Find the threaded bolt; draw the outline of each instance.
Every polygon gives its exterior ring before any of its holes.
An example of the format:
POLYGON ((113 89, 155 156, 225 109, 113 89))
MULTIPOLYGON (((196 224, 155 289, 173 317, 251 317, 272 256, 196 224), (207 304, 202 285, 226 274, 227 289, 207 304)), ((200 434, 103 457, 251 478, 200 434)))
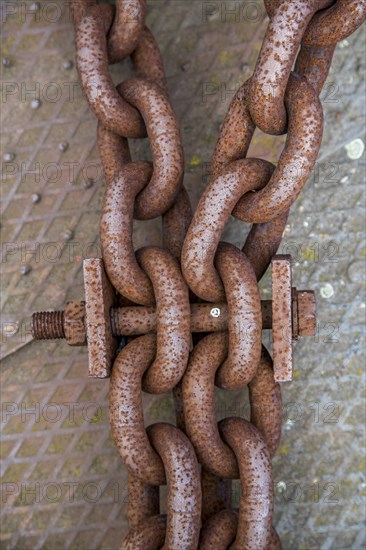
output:
POLYGON ((64 311, 53 311, 49 312, 46 311, 42 312, 37 312, 32 315, 31 329, 32 335, 36 340, 60 339, 65 338, 64 323, 64 311))

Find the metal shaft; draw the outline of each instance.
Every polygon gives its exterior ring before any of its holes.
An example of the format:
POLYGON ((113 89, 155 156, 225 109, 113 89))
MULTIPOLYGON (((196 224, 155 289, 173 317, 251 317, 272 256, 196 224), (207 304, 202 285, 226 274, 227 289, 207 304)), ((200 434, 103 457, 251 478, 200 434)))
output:
MULTIPOLYGON (((139 306, 130 306, 126 307, 112 308, 110 314, 111 328, 114 336, 132 336, 145 334, 156 330, 157 316, 155 307, 139 306)), ((191 332, 195 333, 223 331, 227 329, 228 307, 225 303, 210 304, 206 303, 198 304, 191 304, 191 332)), ((65 333, 64 326, 67 321, 64 311, 53 311, 51 312, 35 312, 32 316, 32 334, 35 339, 40 340, 65 338, 65 333)), ((264 300, 261 302, 262 318, 262 329, 272 329, 272 300, 264 300)))

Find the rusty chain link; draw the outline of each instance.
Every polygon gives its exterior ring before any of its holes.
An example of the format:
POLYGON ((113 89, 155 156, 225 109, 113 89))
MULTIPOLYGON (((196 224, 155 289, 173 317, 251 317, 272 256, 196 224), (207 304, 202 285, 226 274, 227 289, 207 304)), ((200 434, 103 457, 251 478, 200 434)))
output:
POLYGON ((90 0, 69 1, 75 25, 77 67, 85 96, 98 121, 98 142, 106 183, 100 226, 103 261, 86 260, 84 268, 86 302, 70 302, 64 312, 41 312, 33 315, 33 335, 38 338, 65 337, 72 346, 88 343, 90 375, 100 377, 110 376, 110 419, 113 436, 129 475, 128 533, 120 548, 182 550, 199 549, 278 550, 282 544, 272 525, 273 489, 271 462, 281 439, 281 381, 291 379, 292 339, 314 333, 314 293, 292 289, 289 258, 276 256, 290 208, 305 184, 317 158, 323 131, 323 113, 319 95, 326 79, 337 42, 349 36, 366 18, 366 0, 263 0, 270 20, 252 77, 241 86, 231 102, 213 153, 211 178, 192 217, 190 202, 183 184, 184 160, 178 121, 170 103, 161 54, 153 36, 145 24, 146 0, 117 0, 115 6, 90 0), (249 386, 250 420, 227 418, 218 423, 215 410, 215 386, 230 390, 249 386), (173 390, 177 426, 160 423, 145 428, 141 392, 162 393, 173 390), (264 160, 246 156, 256 127, 271 135, 288 134, 277 167, 264 160), (162 216, 163 246, 133 250, 133 219, 146 220, 162 216), (230 215, 253 225, 241 250, 220 240, 230 215), (137 76, 115 86, 109 72, 109 64, 131 58, 137 76), (152 161, 131 159, 128 139, 149 138, 152 161), (257 284, 272 262, 272 301, 261 302, 257 284), (241 492, 239 510, 231 507, 231 479, 240 479, 241 492), (273 328, 273 360, 262 344, 261 328, 273 328), (167 484, 167 514, 160 514, 159 485, 167 484), (116 355, 118 334, 127 337, 127 345, 116 355))

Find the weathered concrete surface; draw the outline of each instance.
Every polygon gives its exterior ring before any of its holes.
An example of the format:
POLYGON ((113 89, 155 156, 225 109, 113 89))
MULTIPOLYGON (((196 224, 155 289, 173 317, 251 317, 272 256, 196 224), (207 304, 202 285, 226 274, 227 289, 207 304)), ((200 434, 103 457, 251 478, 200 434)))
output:
MULTIPOLYGON (((86 349, 72 349, 61 343, 36 342, 24 345, 29 336, 23 322, 34 309, 61 307, 65 300, 82 297, 81 265, 83 257, 98 255, 98 223, 103 187, 95 136, 96 123, 80 93, 75 69, 63 63, 74 59, 73 31, 64 2, 59 3, 61 19, 55 3, 41 2, 41 15, 24 14, 32 3, 17 2, 15 15, 7 15, 3 28, 2 51, 12 64, 1 73, 8 86, 2 105, 2 154, 14 152, 15 158, 3 165, 1 238, 3 243, 2 270, 2 330, 18 331, 12 336, 3 335, 4 355, 18 348, 2 362, 3 435, 1 444, 3 504, 1 548, 44 548, 117 549, 126 530, 126 474, 108 433, 108 381, 88 380, 86 349), (31 109, 31 99, 41 99, 39 109, 31 109), (24 276, 19 271, 23 264, 33 268, 24 276), (41 195, 39 202, 31 202, 35 193, 41 195), (66 149, 58 144, 68 142, 66 149)), ((364 406, 362 388, 364 373, 364 206, 363 197, 364 161, 352 140, 363 139, 365 89, 363 79, 365 38, 363 28, 338 47, 323 97, 326 124, 319 164, 291 213, 281 252, 294 255, 294 282, 298 288, 312 288, 318 293, 319 335, 296 344, 296 381, 284 386, 284 431, 282 443, 274 463, 276 491, 276 525, 286 549, 364 549, 363 510, 366 486, 364 476, 364 406)), ((207 181, 210 159, 220 124, 236 88, 251 74, 265 28, 262 2, 212 2, 151 0, 148 21, 163 51, 173 105, 180 119, 186 158, 186 184, 195 205, 207 181)), ((171 397, 145 397, 146 422, 172 419, 171 397)), ((234 398, 218 391, 218 417, 247 413, 246 392, 236 393, 234 398)), ((277 159, 283 139, 256 134, 250 155, 277 159)), ((137 224, 136 245, 160 243, 159 223, 137 224)), ((233 221, 224 237, 238 244, 242 242, 246 229, 233 221)), ((135 158, 144 158, 149 147, 135 143, 135 158)), ((128 72, 122 67, 112 68, 117 82, 128 72)), ((261 286, 264 299, 268 296, 270 285, 268 275, 261 286)))

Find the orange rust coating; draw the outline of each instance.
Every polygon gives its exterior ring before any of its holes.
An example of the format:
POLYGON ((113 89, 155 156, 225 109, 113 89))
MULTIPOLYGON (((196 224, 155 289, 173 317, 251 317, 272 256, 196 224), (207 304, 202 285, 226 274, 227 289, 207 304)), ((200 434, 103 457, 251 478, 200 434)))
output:
MULTIPOLYGON (((277 9, 281 4, 285 4, 288 0, 264 0, 264 3, 266 11, 269 17, 272 18, 275 13, 277 9)), ((322 9, 326 9, 325 8, 330 6, 336 2, 336 0, 327 0, 327 2, 324 1, 322 4, 322 9)))
POLYGON ((107 39, 106 35, 113 20, 113 7, 109 5, 98 5, 91 7, 76 26, 76 62, 83 90, 87 98, 90 108, 101 123, 106 127, 124 137, 137 138, 146 137, 146 130, 144 122, 139 112, 121 97, 117 91, 109 72, 108 63, 107 39))
POLYGON ((66 341, 69 345, 74 346, 86 345, 87 341, 85 311, 85 302, 81 301, 68 301, 65 307, 63 327, 66 341))
MULTIPOLYGON (((288 218, 289 210, 281 213, 271 221, 260 224, 253 224, 244 244, 242 250, 252 265, 258 281, 261 279, 270 264, 272 258, 276 253, 280 245, 288 218)), ((233 214, 235 217, 235 209, 233 214)))
MULTIPOLYGON (((223 442, 218 432, 215 408, 215 393, 214 389, 215 375, 220 365, 225 359, 227 352, 227 335, 223 333, 209 335, 202 339, 195 347, 191 353, 190 360, 182 382, 184 411, 186 423, 186 431, 196 450, 200 463, 210 472, 220 477, 235 478, 239 477, 236 459, 230 448, 223 442)), ((282 413, 280 389, 273 379, 273 373, 269 372, 271 361, 267 354, 263 354, 261 363, 256 375, 249 386, 251 410, 252 417, 272 453, 278 444, 281 434, 281 417, 282 413)))
POLYGON ((120 550, 158 550, 163 546, 165 538, 167 520, 166 515, 157 515, 146 519, 142 524, 130 530, 121 545, 120 550))
POLYGON ((182 384, 182 380, 180 380, 178 384, 172 389, 174 405, 175 412, 176 426, 185 433, 185 421, 183 407, 182 384))
POLYGON ((291 315, 292 309, 291 259, 290 255, 277 255, 272 260, 272 298, 273 302, 272 321, 272 333, 274 372, 275 380, 279 382, 292 381, 292 360, 293 356, 292 343, 292 319, 291 315))
POLYGON ((266 161, 255 159, 242 159, 234 162, 223 168, 219 175, 206 188, 200 200, 187 234, 182 251, 182 270, 186 281, 194 293, 205 301, 215 302, 225 301, 225 291, 221 280, 214 266, 214 257, 222 232, 229 217, 240 197, 248 191, 263 187, 268 181, 273 170, 272 165, 266 161))
POLYGON ((137 46, 131 56, 137 74, 142 77, 155 82, 159 84, 163 91, 168 94, 167 84, 165 74, 163 62, 160 50, 154 36, 146 25, 141 34, 137 46))
POLYGON ((279 159, 276 170, 265 188, 255 193, 248 194, 241 199, 235 209, 234 215, 243 221, 254 223, 265 223, 273 219, 290 208, 305 184, 314 166, 320 146, 323 129, 323 110, 318 96, 311 85, 304 78, 292 73, 289 80, 285 96, 285 103, 289 120, 288 134, 284 149, 279 159))
POLYGON ((201 471, 202 499, 202 523, 211 516, 223 509, 231 507, 232 489, 232 481, 229 479, 224 479, 216 476, 204 468, 202 468, 201 471))
POLYGON ((315 293, 311 291, 297 291, 297 298, 298 320, 298 336, 302 337, 305 336, 315 336, 316 332, 317 325, 316 316, 316 302, 315 293))
POLYGON ((249 261, 244 254, 233 245, 221 242, 218 248, 215 260, 215 264, 224 285, 228 304, 228 356, 218 370, 216 377, 216 382, 219 387, 226 389, 238 389, 249 383, 257 371, 261 354, 261 333, 262 325, 261 308, 259 291, 254 271, 249 261))
POLYGON ((271 530, 269 543, 266 550, 282 550, 282 546, 280 538, 277 532, 273 526, 272 526, 271 530))
MULTIPOLYGON (((199 550, 227 550, 235 539, 238 526, 238 511, 234 509, 222 510, 208 519, 203 525, 200 535, 200 539, 199 550)), ((271 528, 269 543, 265 548, 265 550, 282 550, 282 546, 278 535, 275 529, 271 528)), ((248 547, 247 550, 251 550, 253 549, 248 547)))
POLYGON ((96 378, 102 378, 109 377, 113 363, 117 346, 117 342, 113 336, 110 321, 110 312, 116 301, 116 294, 105 273, 102 260, 99 258, 84 259, 83 266, 85 301, 85 309, 86 331, 88 346, 88 364, 89 376, 96 378))
POLYGON ((270 20, 259 56, 256 63, 250 86, 249 106, 253 121, 261 130, 269 134, 278 135, 285 133, 287 126, 287 114, 284 100, 289 78, 302 37, 311 19, 315 12, 327 6, 329 0, 286 0, 278 5, 270 20))
POLYGON ((157 83, 137 78, 133 78, 120 84, 117 89, 126 101, 138 109, 145 122, 151 147, 153 166, 153 173, 150 181, 136 199, 134 217, 138 219, 152 219, 166 212, 172 205, 182 186, 184 166, 184 157, 179 128, 179 123, 166 94, 157 83))
POLYGON ((157 342, 157 351, 155 360, 144 377, 143 384, 144 391, 159 394, 170 390, 181 380, 187 365, 190 346, 190 313, 188 289, 183 279, 178 263, 168 252, 161 248, 152 246, 137 250, 137 258, 143 270, 149 277, 154 288, 157 316, 156 336, 157 342))
POLYGON ((246 157, 255 128, 255 125, 251 117, 248 105, 249 101, 250 85, 250 78, 239 88, 231 102, 220 131, 219 137, 216 143, 213 155, 211 168, 212 176, 212 180, 216 178, 224 167, 228 165, 233 161, 242 159, 246 157))
POLYGON ((321 91, 328 75, 336 45, 322 46, 310 45, 302 44, 296 60, 294 72, 306 78, 318 95, 321 91))
MULTIPOLYGON (((112 330, 114 335, 130 336, 141 335, 156 331, 157 316, 155 307, 149 307, 128 306, 120 308, 112 308, 111 313, 111 318, 112 330)), ((228 327, 228 307, 226 303, 194 303, 190 305, 191 314, 190 329, 191 333, 214 332, 226 331, 228 327)), ((272 300, 261 300, 262 324, 262 329, 272 329, 272 300)))
POLYGON ((75 26, 79 24, 83 17, 84 17, 91 7, 97 4, 97 0, 79 0, 76 2, 73 0, 68 0, 69 7, 75 26))
POLYGON ((147 430, 151 443, 161 458, 164 465, 167 482, 167 522, 165 542, 162 549, 169 550, 180 548, 187 550, 197 550, 201 521, 201 500, 200 471, 195 452, 190 441, 182 431, 172 425, 164 423, 150 425, 147 430))
POLYGON ((145 522, 148 518, 159 514, 159 486, 155 485, 146 484, 130 472, 129 471, 128 480, 128 520, 129 528, 133 529, 143 522, 145 522))
POLYGON ((110 382, 110 404, 109 408, 111 428, 113 437, 122 459, 129 471, 145 483, 159 485, 165 483, 165 474, 163 464, 160 458, 151 446, 145 430, 141 397, 141 384, 142 376, 154 359, 156 351, 156 335, 146 335, 131 341, 118 355, 113 366, 110 382))
POLYGON ((238 523, 238 514, 236 510, 228 509, 224 509, 213 515, 204 522, 201 529, 200 538, 199 550, 227 550, 234 541, 236 536, 238 523))
POLYGON ((235 541, 231 547, 234 550, 247 550, 267 548, 271 538, 271 528, 273 508, 272 468, 268 449, 263 438, 257 429, 243 418, 226 418, 219 423, 220 434, 223 439, 231 448, 238 461, 240 475, 241 495, 240 499, 238 528, 235 541))
POLYGON ((192 219, 192 210, 190 200, 187 192, 184 187, 182 187, 175 199, 174 203, 168 211, 162 216, 163 245, 172 255, 176 259, 180 261, 181 254, 184 241, 187 231, 192 219))
MULTIPOLYGON (((251 118, 248 106, 248 96, 250 89, 250 78, 239 88, 230 105, 220 132, 215 148, 212 161, 212 178, 215 179, 223 168, 232 162, 246 157, 254 131, 255 125, 251 118)), ((272 256, 277 252, 288 217, 288 211, 285 211, 267 223, 253 225, 242 250, 247 255, 253 266, 259 281, 269 266, 272 256)), ((272 164, 271 177, 275 168, 272 164)), ((236 218, 236 209, 232 213, 236 218)))
POLYGON ((304 45, 328 46, 333 45, 346 38, 356 30, 366 19, 366 0, 337 0, 329 9, 319 12, 314 16, 304 34, 303 41, 304 45))
POLYGON ((118 292, 132 301, 144 305, 152 305, 155 301, 153 287, 147 275, 142 271, 137 262, 134 250, 132 237, 133 219, 133 210, 136 195, 142 190, 152 173, 152 168, 150 163, 138 161, 126 165, 120 168, 114 179, 107 181, 103 202, 100 223, 101 244, 104 263, 109 279, 118 292))
POLYGON ((226 333, 210 334, 199 341, 192 351, 186 372, 182 382, 183 394, 184 413, 186 424, 186 432, 194 447, 200 463, 210 472, 218 477, 229 478, 239 478, 239 470, 235 456, 230 447, 223 442, 218 431, 215 407, 215 376, 220 364, 226 359, 228 341, 226 333))
POLYGON ((111 29, 108 34, 108 39, 107 44, 109 63, 115 63, 122 60, 133 52, 136 48, 140 39, 144 26, 147 9, 146 4, 146 0, 117 0, 116 5, 116 12, 111 29))
POLYGON ((127 139, 106 128, 98 121, 98 140, 99 152, 103 168, 103 171, 107 184, 113 181, 118 177, 125 165, 131 162, 131 157, 127 139))
POLYGON ((248 386, 251 411, 251 415, 250 420, 263 436, 268 447, 271 457, 273 457, 279 445, 281 436, 282 414, 281 388, 274 378, 272 359, 264 346, 262 346, 262 354, 258 369, 256 374, 248 386))

